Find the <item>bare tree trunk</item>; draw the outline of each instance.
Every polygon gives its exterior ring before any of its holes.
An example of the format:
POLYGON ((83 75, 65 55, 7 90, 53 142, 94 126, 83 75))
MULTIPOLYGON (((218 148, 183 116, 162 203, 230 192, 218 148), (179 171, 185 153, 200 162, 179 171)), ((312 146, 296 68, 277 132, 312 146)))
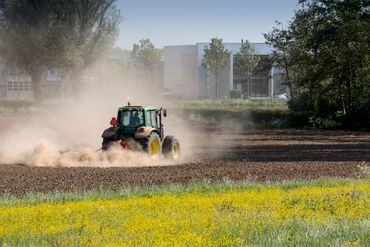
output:
POLYGON ((216 73, 215 78, 215 99, 218 99, 218 76, 216 73))
POLYGON ((346 102, 345 97, 343 92, 342 81, 342 76, 340 76, 338 77, 339 85, 339 94, 341 102, 343 114, 346 114, 347 112, 346 102))
POLYGON ((29 72, 30 78, 31 76, 33 90, 34 98, 35 102, 40 102, 43 100, 44 94, 43 96, 42 85, 42 70, 40 69, 33 69, 29 72))
POLYGON ((343 114, 346 114, 347 113, 345 100, 342 92, 342 89, 339 90, 341 91, 340 94, 341 99, 342 107, 343 114))
POLYGON ((288 68, 285 68, 286 77, 285 78, 286 84, 287 84, 290 96, 290 98, 294 98, 293 86, 291 81, 290 78, 290 74, 288 68))
POLYGON ((251 97, 251 74, 249 71, 247 74, 247 96, 248 98, 251 97))

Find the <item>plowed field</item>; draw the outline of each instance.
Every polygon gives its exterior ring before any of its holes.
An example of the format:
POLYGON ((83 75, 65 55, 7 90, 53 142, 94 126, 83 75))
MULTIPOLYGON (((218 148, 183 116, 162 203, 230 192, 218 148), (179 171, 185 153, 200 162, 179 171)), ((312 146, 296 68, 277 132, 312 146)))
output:
POLYGON ((190 139, 192 141, 188 151, 194 155, 177 165, 167 166, 98 168, 100 167, 31 167, 20 164, 16 165, 0 164, 0 194, 23 195, 28 192, 71 191, 97 189, 101 188, 114 190, 122 187, 160 185, 172 183, 185 184, 202 181, 214 182, 226 180, 238 181, 248 179, 259 181, 275 181, 295 179, 313 179, 323 177, 357 177, 360 172, 360 166, 370 162, 370 133, 334 131, 294 130, 268 130, 222 131, 216 128, 208 129, 197 128, 190 139))

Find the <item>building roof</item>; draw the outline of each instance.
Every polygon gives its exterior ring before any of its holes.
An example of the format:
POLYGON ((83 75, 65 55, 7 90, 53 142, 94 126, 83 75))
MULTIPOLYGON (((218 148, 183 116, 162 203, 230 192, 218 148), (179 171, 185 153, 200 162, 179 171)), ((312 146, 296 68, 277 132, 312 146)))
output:
MULTIPOLYGON (((274 50, 273 47, 265 43, 251 43, 255 50, 257 54, 262 55, 266 55, 270 54, 274 50)), ((241 42, 239 43, 223 43, 223 44, 225 48, 233 53, 237 53, 240 49, 242 43, 241 42)), ((197 46, 203 46, 203 47, 208 45, 211 43, 197 43, 197 46)))

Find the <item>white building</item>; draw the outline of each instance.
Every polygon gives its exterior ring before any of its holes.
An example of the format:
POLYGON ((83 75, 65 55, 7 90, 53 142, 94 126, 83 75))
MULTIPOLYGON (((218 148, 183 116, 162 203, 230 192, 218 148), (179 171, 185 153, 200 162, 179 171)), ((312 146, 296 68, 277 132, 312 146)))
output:
MULTIPOLYGON (((30 76, 27 73, 21 72, 18 73, 12 72, 10 73, 4 73, 0 74, 0 98, 14 99, 15 98, 33 100, 33 90, 30 76)), ((62 79, 55 74, 51 72, 47 72, 44 77, 42 83, 42 89, 45 97, 61 97, 62 93, 63 83, 62 79)))
MULTIPOLYGON (((197 43, 196 45, 176 46, 164 46, 164 87, 172 93, 187 99, 208 98, 215 98, 215 85, 213 77, 210 72, 205 69, 202 65, 202 60, 204 53, 204 49, 209 48, 210 43, 197 43)), ((248 97, 272 97, 278 94, 285 92, 286 88, 281 83, 284 77, 281 71, 277 67, 266 66, 266 58, 272 51, 272 47, 263 43, 252 43, 257 54, 261 56, 260 62, 253 72, 250 85, 247 85, 246 81, 234 65, 235 59, 235 55, 240 49, 242 43, 224 43, 224 47, 231 52, 229 67, 221 74, 218 83, 218 93, 220 98, 230 98, 230 90, 235 90, 248 97)))

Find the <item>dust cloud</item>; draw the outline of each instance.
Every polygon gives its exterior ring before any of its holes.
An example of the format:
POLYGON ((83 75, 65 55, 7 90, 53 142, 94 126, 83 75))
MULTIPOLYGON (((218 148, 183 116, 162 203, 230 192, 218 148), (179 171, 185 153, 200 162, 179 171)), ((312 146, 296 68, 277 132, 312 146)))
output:
POLYGON ((145 153, 126 151, 119 147, 105 152, 100 151, 102 140, 101 133, 109 127, 111 118, 116 116, 118 108, 127 104, 129 97, 132 105, 149 105, 166 107, 164 101, 157 96, 158 92, 150 92, 139 87, 133 83, 128 84, 109 81, 89 88, 77 97, 45 103, 45 112, 23 117, 19 117, 17 121, 9 123, 6 127, 0 126, 1 137, 0 142, 0 164, 23 164, 33 166, 64 166, 68 167, 79 166, 109 167, 116 166, 124 167, 137 166, 166 165, 176 164, 190 157, 187 144, 192 132, 183 124, 181 120, 170 123, 175 118, 169 110, 170 117, 163 120, 165 135, 181 136, 179 139, 182 151, 182 158, 178 161, 165 160, 162 156, 155 159, 150 158, 145 153))
POLYGON ((177 101, 173 99, 167 100, 161 98, 161 88, 137 82, 133 79, 123 80, 118 77, 103 76, 101 81, 82 84, 83 92, 76 96, 71 97, 67 95, 64 99, 46 101, 42 106, 44 112, 18 117, 8 122, 0 117, 0 164, 23 164, 33 166, 63 166, 67 167, 78 166, 106 167, 117 166, 124 167, 141 166, 174 165, 196 160, 200 157, 215 159, 222 157, 223 153, 231 151, 228 131, 235 133, 242 131, 244 124, 219 112, 215 121, 196 123, 189 120, 189 116, 176 107, 177 101), (173 135, 179 140, 181 148, 181 158, 176 161, 165 160, 163 156, 153 159, 140 152, 125 151, 121 148, 114 148, 106 152, 100 151, 102 140, 101 136, 104 130, 109 127, 111 118, 116 116, 119 107, 127 105, 129 99, 132 105, 154 106, 168 109, 168 117, 162 119, 164 126, 165 135, 173 135))

